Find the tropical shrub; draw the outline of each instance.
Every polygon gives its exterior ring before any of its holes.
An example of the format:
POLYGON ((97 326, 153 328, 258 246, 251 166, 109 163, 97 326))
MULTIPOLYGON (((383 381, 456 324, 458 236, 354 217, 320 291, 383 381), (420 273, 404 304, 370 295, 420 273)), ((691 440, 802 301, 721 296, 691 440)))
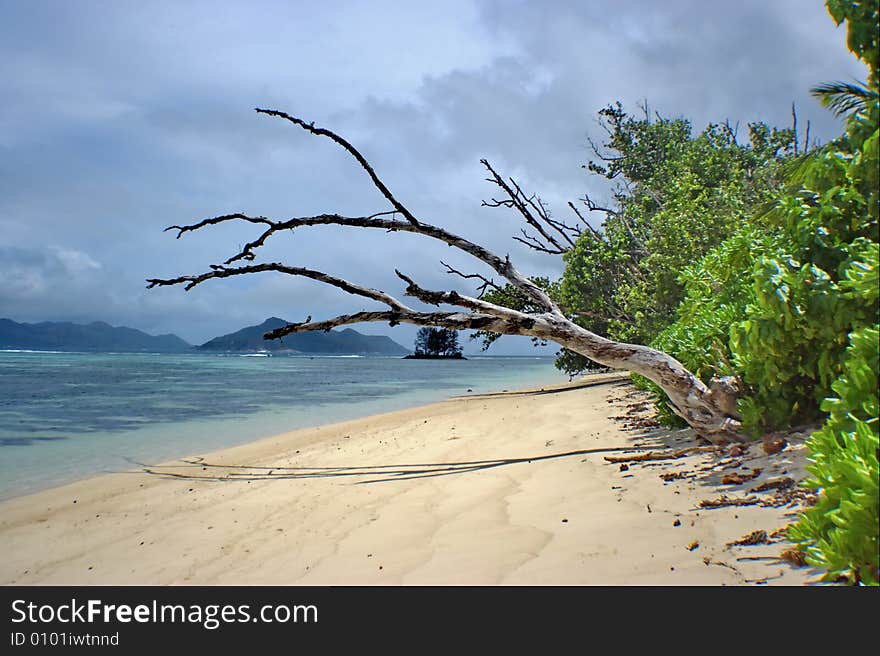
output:
MULTIPOLYGON (((745 393, 739 404, 744 425, 756 434, 801 423, 825 420, 823 427, 808 440, 811 478, 806 485, 822 490, 819 504, 805 513, 790 534, 805 549, 807 562, 827 568, 829 578, 845 577, 851 583, 878 583, 878 314, 880 255, 878 244, 878 171, 878 119, 880 112, 877 89, 878 1, 842 2, 831 0, 827 6, 836 22, 847 21, 849 47, 869 65, 868 85, 828 84, 816 89, 823 102, 836 112, 850 112, 846 132, 840 139, 799 159, 788 171, 787 188, 769 211, 756 213, 732 236, 713 249, 696 265, 685 270, 680 279, 685 289, 676 322, 660 333, 652 345, 671 353, 706 381, 715 373, 738 376, 745 393)), ((667 409, 660 416, 673 419, 667 409)))
POLYGON ((878 543, 880 508, 880 490, 878 484, 880 441, 878 434, 878 331, 876 326, 852 334, 843 373, 832 385, 835 396, 827 398, 821 407, 830 414, 822 429, 812 435, 808 443, 812 464, 807 468, 813 477, 804 484, 822 491, 818 504, 807 510, 789 533, 789 537, 801 546, 809 563, 826 568, 826 578, 834 580, 842 577, 852 583, 877 584, 880 577, 880 559, 878 543))

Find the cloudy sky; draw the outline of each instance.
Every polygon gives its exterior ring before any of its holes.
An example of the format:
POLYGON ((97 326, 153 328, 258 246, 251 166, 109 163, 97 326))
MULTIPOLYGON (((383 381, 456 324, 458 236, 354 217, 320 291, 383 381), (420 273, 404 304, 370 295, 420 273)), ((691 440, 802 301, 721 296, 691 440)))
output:
MULTIPOLYGON (((274 315, 296 321, 370 308, 369 302, 310 281, 269 274, 210 282, 186 293, 176 287, 146 291, 144 279, 202 272, 257 234, 246 226, 224 226, 176 240, 162 228, 236 210, 280 218, 326 212, 368 214, 387 207, 353 160, 328 141, 315 138, 282 121, 254 114, 252 107, 278 108, 335 130, 357 145, 402 202, 424 221, 438 224, 511 257, 523 273, 557 275, 560 259, 528 251, 510 239, 520 228, 514 214, 479 207, 492 193, 478 162, 482 156, 538 193, 563 215, 566 201, 590 192, 602 196, 605 187, 580 167, 589 157, 587 137, 601 138, 595 112, 616 99, 634 111, 643 99, 664 116, 687 116, 699 130, 709 122, 762 120, 788 127, 792 100, 797 103, 801 125, 810 119, 813 135, 827 142, 842 126, 809 97, 808 88, 822 81, 865 77, 863 69, 846 50, 844 28, 836 28, 819 0, 645 0, 489 1, 211 2, 0 0, 0 316, 20 321, 106 321, 157 333, 173 331, 194 344, 274 315)), ((476 271, 478 264, 417 236, 321 226, 278 237, 262 258, 316 268, 397 294, 403 290, 393 271, 397 266, 428 288, 470 289, 443 273, 440 258, 476 271)), ((355 328, 410 344, 415 328, 360 325, 355 328)), ((528 340, 504 338, 491 352, 526 352, 528 340)))

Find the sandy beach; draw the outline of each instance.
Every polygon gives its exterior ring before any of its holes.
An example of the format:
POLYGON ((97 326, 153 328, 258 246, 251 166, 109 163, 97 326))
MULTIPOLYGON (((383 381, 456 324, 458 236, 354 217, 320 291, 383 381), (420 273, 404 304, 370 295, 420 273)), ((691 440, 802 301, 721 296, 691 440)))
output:
POLYGON ((4 584, 645 584, 678 585, 803 584, 817 580, 819 572, 778 559, 789 546, 778 531, 794 519, 805 495, 794 484, 803 477, 805 436, 790 436, 785 450, 768 457, 757 443, 741 453, 701 446, 688 430, 670 431, 652 426, 649 404, 624 375, 611 372, 553 388, 462 397, 422 407, 287 433, 237 447, 122 473, 108 474, 0 503, 0 581, 4 584))

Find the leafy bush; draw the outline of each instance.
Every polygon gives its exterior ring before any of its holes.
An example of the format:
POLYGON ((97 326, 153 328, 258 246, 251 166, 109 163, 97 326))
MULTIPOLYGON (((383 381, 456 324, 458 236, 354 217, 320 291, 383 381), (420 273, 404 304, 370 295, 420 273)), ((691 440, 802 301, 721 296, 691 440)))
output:
POLYGON ((599 112, 609 136, 610 157, 595 149, 602 162, 590 162, 586 168, 611 180, 625 180, 614 195, 614 210, 599 208, 587 198, 588 207, 606 213, 601 232, 585 231, 564 257, 566 268, 559 285, 557 301, 578 323, 597 333, 619 341, 648 343, 675 320, 685 287, 679 273, 737 230, 757 208, 774 198, 780 190, 780 171, 796 150, 794 131, 750 123, 748 144, 738 143, 736 131, 728 125, 711 124, 694 136, 690 122, 682 118, 636 118, 625 113, 619 103, 599 112))
POLYGON ((823 490, 818 505, 805 513, 789 535, 804 548, 808 562, 828 569, 827 578, 844 577, 852 583, 877 583, 878 579, 878 388, 878 309, 880 256, 878 244, 878 171, 878 117, 877 69, 878 1, 842 2, 832 0, 827 6, 836 22, 847 21, 849 47, 870 66, 868 86, 829 84, 819 89, 827 106, 852 110, 844 136, 820 150, 800 159, 788 174, 788 187, 771 210, 754 216, 737 232, 680 276, 686 290, 675 321, 654 340, 653 345, 674 355, 706 382, 715 373, 738 375, 746 390, 740 405, 744 426, 756 433, 816 419, 827 413, 824 425, 809 441, 812 479, 805 484, 823 490))
POLYGON ((740 230, 711 251, 695 266, 685 270, 680 279, 685 289, 675 322, 660 333, 651 344, 677 357, 705 381, 716 373, 737 375, 746 390, 739 406, 745 428, 756 434, 820 418, 822 400, 832 394, 831 384, 841 375, 850 334, 878 324, 878 140, 877 119, 880 112, 876 93, 869 88, 847 123, 847 133, 837 141, 800 159, 788 174, 788 188, 771 209, 749 218, 740 230))
POLYGON ((880 489, 878 483, 880 440, 878 436, 878 330, 875 326, 852 334, 843 373, 831 386, 837 397, 825 399, 821 408, 830 415, 821 430, 813 434, 809 442, 812 464, 807 468, 813 477, 804 484, 823 491, 817 505, 803 513, 798 523, 790 529, 789 537, 804 549, 808 563, 827 568, 826 580, 844 577, 851 583, 877 584, 880 577, 880 557, 878 551, 880 489))
MULTIPOLYGON (((877 322, 878 305, 877 272, 877 199, 876 176, 869 173, 877 168, 877 131, 861 145, 850 137, 832 145, 805 161, 793 179, 793 191, 783 196, 775 208, 761 218, 767 239, 763 248, 753 251, 752 284, 751 297, 742 320, 733 324, 730 333, 731 360, 749 389, 749 397, 740 405, 745 424, 758 432, 817 418, 822 400, 831 393, 831 383, 840 375, 848 334, 877 322)), ((851 120, 851 132, 855 132, 867 118, 858 116, 851 120)))
MULTIPOLYGON (((750 225, 746 225, 734 235, 720 244, 695 265, 684 270, 681 277, 685 290, 683 299, 677 311, 678 320, 661 332, 650 345, 673 356, 704 382, 708 383, 713 376, 738 375, 731 363, 733 357, 729 342, 730 325, 742 320, 747 305, 751 299, 753 255, 764 247, 766 237, 750 225)), ((684 424, 667 406, 665 395, 659 387, 640 377, 635 381, 638 386, 653 392, 657 401, 658 414, 662 423, 673 426, 684 424)))

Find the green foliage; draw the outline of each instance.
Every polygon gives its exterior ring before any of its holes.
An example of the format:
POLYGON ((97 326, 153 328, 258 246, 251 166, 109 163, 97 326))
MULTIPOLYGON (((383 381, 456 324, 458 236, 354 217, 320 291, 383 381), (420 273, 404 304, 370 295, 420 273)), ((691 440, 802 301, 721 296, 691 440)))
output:
MULTIPOLYGON (((807 484, 823 491, 818 505, 805 513, 790 534, 804 548, 808 561, 828 569, 828 578, 844 577, 852 583, 877 583, 878 577, 878 340, 880 248, 878 244, 880 111, 878 96, 878 0, 828 0, 828 10, 838 24, 846 22, 848 47, 869 67, 868 84, 828 83, 813 90, 827 108, 847 118, 846 134, 821 149, 798 155, 797 140, 792 130, 777 130, 761 123, 750 124, 749 145, 739 144, 730 125, 711 125, 695 137, 687 120, 628 116, 619 104, 601 110, 611 153, 586 166, 591 172, 624 182, 616 192, 600 232, 585 231, 564 258, 567 269, 557 285, 542 281, 560 307, 580 325, 616 340, 647 343, 674 356, 705 383, 715 376, 735 376, 744 392, 739 407, 745 429, 757 434, 806 422, 825 422, 809 441, 812 478, 807 484)), ((664 402, 662 390, 642 377, 634 377, 638 385, 655 391, 662 420, 681 423, 664 402)), ((528 302, 510 287, 489 296, 500 304, 528 310, 528 302)), ((557 364, 571 373, 587 361, 576 354, 562 353, 557 364)))
POLYGON ((823 490, 817 505, 803 513, 798 523, 790 529, 789 537, 800 545, 808 562, 828 569, 825 578, 833 580, 843 577, 850 583, 878 584, 880 577, 880 557, 878 551, 880 489, 878 483, 880 440, 878 436, 878 331, 876 326, 852 334, 842 374, 832 385, 835 396, 827 398, 821 406, 830 415, 821 430, 813 434, 808 444, 812 462, 808 469, 812 477, 805 485, 823 490))
MULTIPOLYGON (((820 408, 829 415, 822 428, 809 439, 812 479, 805 484, 823 490, 818 504, 804 513, 789 534, 805 550, 807 562, 827 568, 826 579, 845 578, 849 583, 877 585, 880 580, 880 557, 878 553, 880 486, 878 419, 878 376, 880 352, 878 314, 878 211, 880 204, 878 197, 878 126, 880 119, 878 96, 878 0, 828 0, 828 10, 838 24, 846 20, 849 49, 868 65, 870 73, 867 91, 849 119, 846 135, 819 168, 809 170, 805 182, 823 193, 816 198, 821 210, 812 205, 804 208, 807 228, 797 231, 802 247, 810 245, 808 252, 828 266, 837 262, 836 295, 829 310, 846 313, 852 327, 847 337, 849 345, 842 358, 831 365, 840 372, 820 408), (816 223, 827 224, 840 232, 817 231, 816 223), (805 244, 809 227, 813 227, 815 237, 805 244)), ((840 325, 840 318, 828 315, 829 323, 840 325)))
MULTIPOLYGON (((708 383, 713 376, 738 375, 731 363, 732 357, 729 336, 731 325, 742 319, 744 309, 751 299, 751 274, 754 262, 753 253, 760 252, 767 242, 767 236, 747 223, 743 228, 710 252, 696 264, 684 270, 681 277, 686 292, 677 312, 678 320, 662 331, 650 345, 673 356, 704 382, 708 383)), ((642 388, 653 391, 658 401, 657 406, 660 420, 667 425, 676 426, 684 423, 667 407, 665 395, 659 387, 648 381, 640 381, 642 388)))
POLYGON ((811 89, 811 93, 820 100, 824 106, 838 116, 844 116, 857 111, 866 111, 869 102, 877 96, 877 92, 870 89, 861 84, 844 82, 824 83, 811 89))
POLYGON ((600 237, 590 232, 584 233, 564 257, 566 266, 559 290, 559 304, 582 325, 595 332, 623 341, 647 344, 676 319, 676 311, 683 298, 685 284, 679 274, 740 227, 756 208, 768 202, 778 189, 782 164, 795 153, 794 135, 791 130, 779 130, 758 122, 749 126, 749 144, 738 144, 735 130, 728 125, 712 124, 695 137, 687 120, 628 116, 619 104, 600 111, 610 137, 606 145, 614 152, 611 156, 600 155, 602 163, 590 162, 586 168, 610 179, 625 179, 625 185, 615 194, 616 209, 607 212, 600 237))
POLYGON ((772 210, 758 219, 768 239, 763 248, 753 250, 751 298, 741 321, 734 323, 729 336, 733 363, 752 393, 741 405, 746 424, 760 431, 819 416, 822 400, 831 394, 831 384, 841 373, 849 334, 878 323, 878 133, 877 129, 878 103, 876 95, 870 105, 850 118, 845 136, 804 160, 792 175, 790 191, 783 196, 772 210))
POLYGON ((744 382, 747 396, 739 403, 745 426, 756 433, 819 418, 823 399, 830 395, 832 382, 841 374, 850 333, 876 324, 878 315, 878 100, 874 100, 849 118, 846 136, 794 162, 787 170, 787 189, 770 210, 751 217, 738 232, 709 253, 697 266, 685 270, 680 279, 686 288, 677 321, 658 336, 653 345, 674 355, 704 380, 714 373, 734 373, 744 382))
POLYGON ((878 58, 880 58, 880 8, 880 4, 875 0, 827 0, 826 5, 828 10, 835 22, 839 25, 843 22, 847 22, 847 43, 849 50, 869 66, 871 70, 870 85, 876 91, 878 87, 878 58))
POLYGON ((878 571, 878 327, 880 284, 878 162, 877 25, 877 1, 827 3, 836 21, 847 20, 849 47, 870 66, 868 87, 851 88, 835 83, 819 88, 830 108, 850 113, 842 138, 785 166, 786 187, 769 210, 755 213, 731 236, 710 251, 698 264, 685 270, 680 279, 685 291, 675 322, 659 334, 653 345, 675 356, 705 381, 715 373, 737 375, 746 391, 739 405, 745 427, 757 433, 826 417, 824 425, 809 441, 812 479, 806 484, 823 490, 818 506, 806 512, 790 534, 806 551, 808 562, 828 568, 828 578, 846 577, 852 583, 877 583, 878 571))

